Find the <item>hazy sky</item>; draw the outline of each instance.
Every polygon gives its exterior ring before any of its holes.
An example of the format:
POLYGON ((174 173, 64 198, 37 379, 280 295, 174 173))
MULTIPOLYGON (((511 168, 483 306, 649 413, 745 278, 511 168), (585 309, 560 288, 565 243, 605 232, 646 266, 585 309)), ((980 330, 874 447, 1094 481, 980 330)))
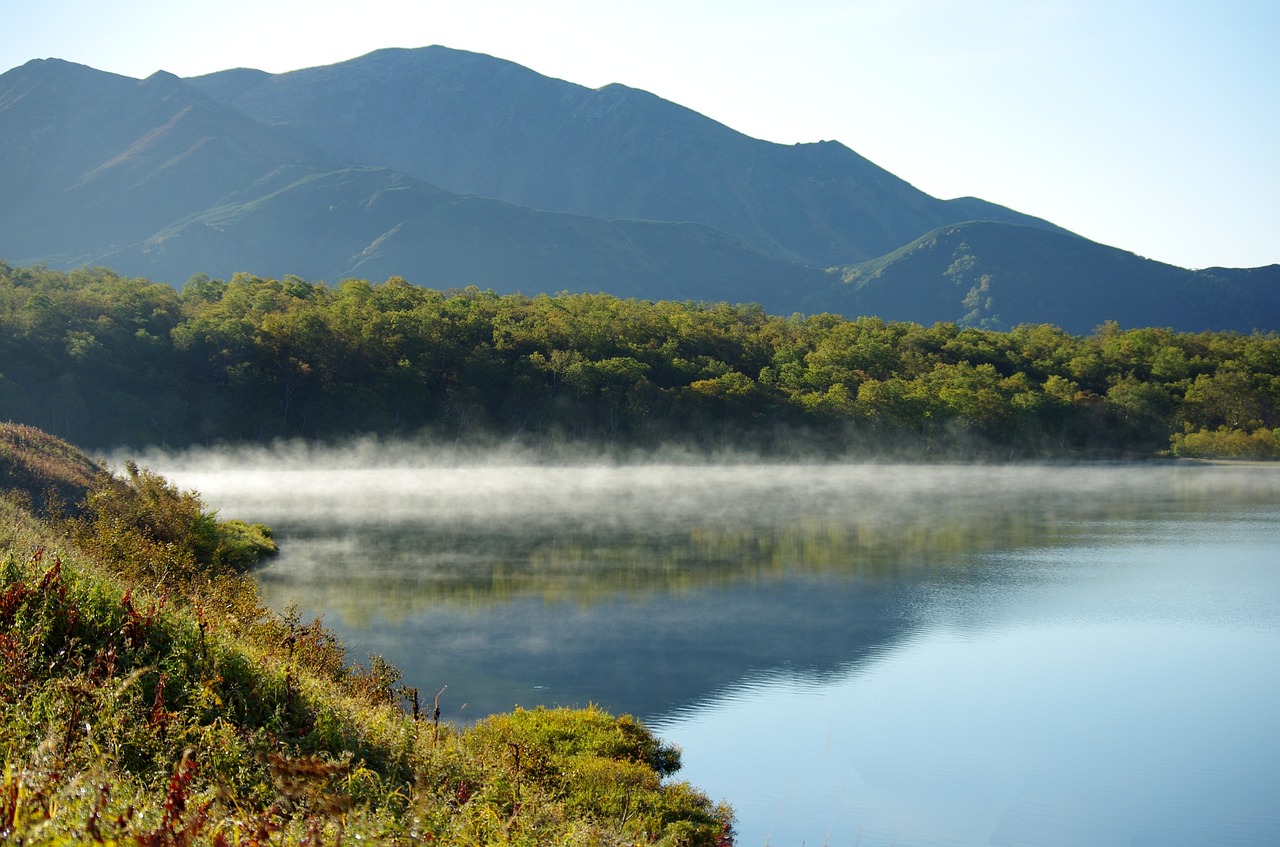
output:
POLYGON ((977 196, 1046 218, 1095 240, 1183 266, 1258 266, 1280 260, 1280 0, 790 0, 651 0, 612 3, 599 0, 365 0, 358 2, 272 0, 0 0, 0 71, 34 58, 56 57, 139 78, 161 69, 186 77, 242 65, 277 72, 342 61, 381 47, 449 46, 508 58, 544 74, 593 87, 619 82, 656 93, 755 137, 786 143, 835 139, 936 197, 977 196))

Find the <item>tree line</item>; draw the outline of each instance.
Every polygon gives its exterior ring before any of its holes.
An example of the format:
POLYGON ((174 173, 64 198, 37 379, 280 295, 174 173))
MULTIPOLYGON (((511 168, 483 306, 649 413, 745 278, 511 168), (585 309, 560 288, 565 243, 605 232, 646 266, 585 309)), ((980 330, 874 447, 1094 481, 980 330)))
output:
POLYGON ((942 323, 929 326, 829 314, 774 316, 753 305, 622 299, 604 294, 502 295, 471 288, 438 292, 394 277, 382 283, 351 279, 332 286, 288 276, 276 280, 238 273, 228 281, 193 276, 181 290, 99 268, 63 271, 0 263, 0 419, 29 423, 86 447, 266 442, 284 438, 338 440, 356 434, 421 435, 470 441, 588 442, 642 446, 678 443, 779 452, 1001 457, 1150 455, 1280 458, 1280 335, 1220 332, 1188 333, 1105 324, 1084 337, 1047 325, 1026 325, 1002 332, 942 323))

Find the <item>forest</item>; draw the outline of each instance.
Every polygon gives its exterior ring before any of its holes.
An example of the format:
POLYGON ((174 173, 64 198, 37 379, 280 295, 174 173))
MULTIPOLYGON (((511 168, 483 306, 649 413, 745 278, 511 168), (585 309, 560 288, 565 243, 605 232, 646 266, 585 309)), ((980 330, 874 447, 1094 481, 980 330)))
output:
POLYGON ((270 280, 238 272, 228 281, 196 275, 182 289, 97 268, 65 271, 0 263, 0 419, 36 426, 83 447, 184 446, 297 439, 336 441, 360 434, 426 437, 480 444, 512 439, 533 444, 578 443, 646 447, 676 443, 698 448, 854 457, 1029 458, 1191 457, 1280 458, 1280 334, 1186 333, 1105 323, 1085 337, 1049 325, 1022 325, 1003 333, 942 322, 932 326, 826 314, 775 316, 754 305, 622 299, 604 294, 502 295, 474 288, 433 290, 395 276, 381 283, 352 279, 332 285, 291 276, 270 280))

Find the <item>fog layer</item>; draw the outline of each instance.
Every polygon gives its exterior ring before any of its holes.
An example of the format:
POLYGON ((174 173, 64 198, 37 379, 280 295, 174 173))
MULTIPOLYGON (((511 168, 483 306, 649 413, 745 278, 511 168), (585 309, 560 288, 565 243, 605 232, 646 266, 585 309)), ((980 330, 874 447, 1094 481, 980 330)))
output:
POLYGON ((653 461, 584 459, 557 462, 522 452, 466 453, 405 443, 362 442, 340 450, 293 444, 261 449, 143 454, 139 462, 200 493, 223 516, 283 525, 314 522, 351 524, 481 524, 507 526, 534 523, 550 515, 592 526, 666 531, 689 523, 765 526, 805 517, 844 516, 870 523, 926 515, 942 503, 982 513, 1041 498, 1072 509, 1153 499, 1174 503, 1183 498, 1236 501, 1274 500, 1280 490, 1280 466, 1173 462, 1136 464, 1032 465, 891 464, 771 464, 735 457, 724 461, 664 456, 653 461))

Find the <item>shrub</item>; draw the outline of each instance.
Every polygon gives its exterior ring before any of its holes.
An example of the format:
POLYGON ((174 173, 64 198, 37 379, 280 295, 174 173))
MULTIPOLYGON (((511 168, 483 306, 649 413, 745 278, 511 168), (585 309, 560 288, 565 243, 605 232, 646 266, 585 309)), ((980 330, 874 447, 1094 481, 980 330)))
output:
POLYGON ((1171 439, 1171 452, 1176 456, 1187 458, 1267 459, 1280 459, 1280 428, 1271 429, 1260 427, 1252 431, 1222 426, 1215 430, 1202 429, 1174 434, 1171 439))

